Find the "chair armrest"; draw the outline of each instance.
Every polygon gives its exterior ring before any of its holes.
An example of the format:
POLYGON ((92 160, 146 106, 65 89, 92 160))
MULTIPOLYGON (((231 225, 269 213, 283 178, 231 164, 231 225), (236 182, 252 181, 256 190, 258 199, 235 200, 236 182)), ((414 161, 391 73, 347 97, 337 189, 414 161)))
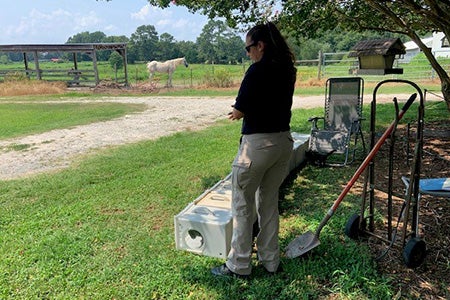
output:
POLYGON ((317 124, 318 120, 324 120, 324 117, 319 117, 313 116, 315 117, 311 117, 307 120, 310 122, 312 122, 312 128, 313 130, 317 130, 318 129, 317 124))
POLYGON ((360 117, 358 118, 352 119, 351 121, 352 123, 351 122, 351 127, 357 126, 361 126, 360 125, 365 118, 360 117))
POLYGON ((366 118, 362 117, 356 117, 358 118, 354 118, 350 120, 354 123, 359 122, 363 120, 366 120, 366 118))

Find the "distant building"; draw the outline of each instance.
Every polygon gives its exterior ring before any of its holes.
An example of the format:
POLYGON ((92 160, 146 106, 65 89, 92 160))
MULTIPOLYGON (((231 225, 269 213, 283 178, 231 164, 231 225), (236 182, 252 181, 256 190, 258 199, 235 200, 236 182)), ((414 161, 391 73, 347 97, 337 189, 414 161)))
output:
MULTIPOLYGON (((411 61, 411 59, 421 52, 421 51, 417 44, 413 41, 411 41, 404 43, 404 44, 406 52, 404 55, 402 62, 407 62, 411 61)), ((428 47, 432 47, 432 45, 433 37, 430 37, 422 39, 422 42, 428 47)))
MULTIPOLYGON (((432 52, 435 57, 450 57, 450 47, 449 42, 445 36, 445 34, 441 32, 436 32, 431 36, 433 37, 423 38, 422 41, 427 47, 431 48, 432 52)), ((403 62, 408 62, 415 56, 421 52, 420 48, 417 45, 413 40, 408 42, 404 43, 406 54, 404 54, 403 62)))
POLYGON ((445 57, 450 58, 450 47, 449 42, 444 33, 440 32, 438 32, 433 34, 433 39, 432 50, 435 57, 445 57))

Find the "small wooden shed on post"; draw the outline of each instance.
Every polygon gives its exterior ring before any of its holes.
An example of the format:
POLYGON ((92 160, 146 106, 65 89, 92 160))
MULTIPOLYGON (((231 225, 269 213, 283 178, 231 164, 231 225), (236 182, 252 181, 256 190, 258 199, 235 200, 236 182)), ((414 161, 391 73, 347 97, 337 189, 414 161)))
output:
POLYGON ((399 38, 386 38, 384 39, 364 40, 357 43, 351 50, 349 57, 358 57, 359 67, 358 69, 350 70, 351 73, 370 75, 401 74, 403 74, 403 69, 399 68, 393 68, 393 64, 396 57, 406 53, 405 47, 399 38))

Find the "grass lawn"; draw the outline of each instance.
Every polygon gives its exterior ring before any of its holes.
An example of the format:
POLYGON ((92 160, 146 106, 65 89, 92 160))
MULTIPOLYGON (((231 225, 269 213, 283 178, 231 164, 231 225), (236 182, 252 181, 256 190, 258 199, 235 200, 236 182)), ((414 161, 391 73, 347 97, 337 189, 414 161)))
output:
POLYGON ((0 103, 0 120, 2 120, 0 135, 0 139, 14 137, 27 134, 39 133, 60 128, 66 128, 71 126, 87 124, 96 121, 103 121, 111 119, 127 114, 144 110, 146 105, 115 103, 37 103, 33 102, 25 103, 0 103))
MULTIPOLYGON (((240 124, 223 121, 202 131, 179 133, 153 141, 143 142, 102 151, 76 166, 61 172, 20 180, 0 181, 0 299, 317 299, 321 297, 335 299, 392 299, 396 292, 390 284, 390 279, 380 274, 366 244, 353 242, 344 235, 343 228, 350 214, 359 208, 359 194, 350 192, 321 234, 321 245, 309 255, 296 259, 283 258, 284 272, 272 278, 257 268, 251 281, 215 278, 210 273, 210 268, 222 263, 222 260, 175 250, 173 217, 205 190, 227 175, 238 146, 240 124)), ((308 165, 297 173, 283 188, 284 199, 280 201, 281 219, 280 241, 283 249, 296 235, 314 230, 357 167, 358 163, 333 171, 308 165)), ((293 111, 293 131, 309 132, 308 117, 319 113, 322 109, 293 111)), ((438 120, 449 117, 444 102, 430 107, 427 117, 438 120)), ((380 105, 378 110, 379 124, 390 124, 392 105, 380 105)), ((414 119, 416 110, 413 106, 405 119, 414 119)), ((19 122, 12 131, 18 132, 19 122)))

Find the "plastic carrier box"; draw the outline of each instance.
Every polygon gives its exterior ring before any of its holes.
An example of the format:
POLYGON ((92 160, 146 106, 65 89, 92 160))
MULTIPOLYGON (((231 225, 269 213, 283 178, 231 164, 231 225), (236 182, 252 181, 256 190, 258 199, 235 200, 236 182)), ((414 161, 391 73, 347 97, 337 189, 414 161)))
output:
POLYGON ((175 228, 175 235, 176 249, 189 251, 197 254, 220 258, 226 258, 230 248, 232 229, 231 202, 231 173, 225 179, 218 182, 215 186, 208 190, 191 203, 174 218, 175 228))
MULTIPOLYGON (((226 258, 231 246, 232 226, 231 203, 232 194, 231 179, 231 172, 227 177, 215 184, 211 189, 207 190, 195 200, 187 205, 181 212, 174 217, 175 235, 175 239, 176 249, 183 250, 201 255, 222 258, 226 258)), ((303 134, 292 132, 292 136, 294 140, 293 152, 289 164, 289 173, 304 162, 309 140, 309 134, 303 134)))

